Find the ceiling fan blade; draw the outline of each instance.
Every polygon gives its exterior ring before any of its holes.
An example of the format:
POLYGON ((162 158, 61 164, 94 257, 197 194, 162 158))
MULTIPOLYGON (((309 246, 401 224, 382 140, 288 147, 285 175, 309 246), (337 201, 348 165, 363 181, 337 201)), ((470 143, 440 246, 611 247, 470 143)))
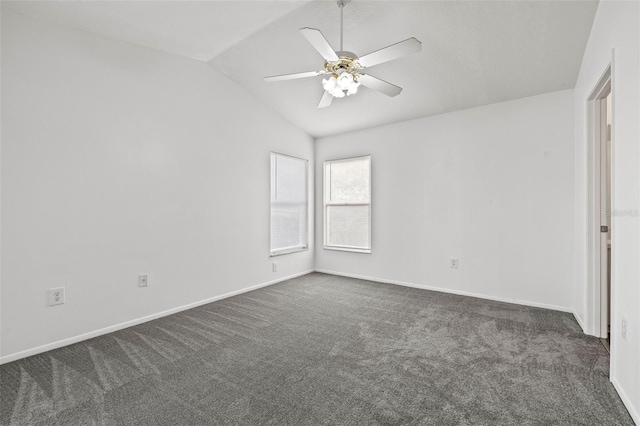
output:
POLYGON ((392 97, 397 95, 401 93, 402 89, 401 87, 392 84, 385 81, 369 75, 363 74, 358 77, 358 81, 364 86, 380 92, 388 96, 392 97))
POLYGON ((330 106, 332 102, 334 96, 329 93, 329 92, 325 91, 317 107, 320 108, 325 108, 330 106))
POLYGON ((358 59, 358 63, 364 68, 397 59, 410 54, 420 52, 422 43, 413 37, 391 45, 363 56, 358 59))
POLYGON ((339 58, 326 39, 323 35, 320 30, 312 28, 300 28, 300 32, 322 56, 325 60, 330 61, 338 61, 339 58))
POLYGON ((313 77, 321 75, 326 74, 326 70, 322 70, 318 71, 314 71, 297 73, 281 75, 265 77, 264 80, 266 82, 271 82, 289 80, 309 77, 313 77))

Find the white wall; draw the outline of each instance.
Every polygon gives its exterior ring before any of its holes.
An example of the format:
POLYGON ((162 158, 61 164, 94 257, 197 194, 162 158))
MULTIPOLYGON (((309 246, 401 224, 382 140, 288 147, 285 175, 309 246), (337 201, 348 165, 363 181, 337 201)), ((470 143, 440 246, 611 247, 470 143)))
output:
MULTIPOLYGON (((2 13, 2 243, 0 355, 4 361, 52 347, 56 342, 313 269, 314 250, 278 257, 279 272, 272 274, 268 248, 268 153, 273 150, 314 160, 313 141, 251 98, 245 91, 206 65, 137 46, 14 15, 2 13), (50 308, 46 306, 46 288, 67 286, 67 304, 50 308), (140 290, 135 284, 138 273, 150 273, 151 287, 140 290)), ((323 160, 366 154, 373 154, 373 251, 371 255, 322 250, 322 226, 317 226, 317 269, 575 311, 581 323, 589 325, 594 308, 587 305, 586 223, 587 211, 586 98, 614 54, 614 210, 640 210, 639 89, 639 3, 601 1, 575 91, 549 94, 317 140, 316 177, 320 186, 323 160), (458 271, 447 267, 451 256, 461 258, 458 271)), ((628 338, 613 335, 612 380, 638 423, 640 407, 640 229, 638 216, 615 217, 613 241, 615 294, 613 320, 618 330, 622 316, 628 319, 628 338)), ((322 190, 316 193, 318 224, 322 224, 322 190)))
POLYGON ((372 255, 322 250, 322 225, 316 228, 316 269, 426 287, 572 311, 573 272, 572 268, 573 252, 573 91, 561 91, 534 97, 445 114, 317 140, 316 149, 316 215, 318 224, 322 224, 322 164, 325 160, 372 154, 372 255), (459 269, 449 269, 449 257, 459 257, 459 269))
POLYGON ((313 160, 313 139, 259 104, 242 89, 206 64, 4 12, 2 18, 2 269, 1 353, 4 361, 52 347, 44 345, 313 269, 313 250, 278 257, 279 272, 272 273, 269 252, 269 152, 273 150, 313 160), (53 307, 46 307, 46 289, 65 285, 67 304, 53 307), (137 288, 137 274, 149 273, 150 287, 137 288))
POLYGON ((636 422, 640 423, 640 218, 635 212, 640 211, 640 134, 638 121, 640 116, 640 4, 635 2, 601 1, 598 8, 575 90, 575 138, 576 225, 575 238, 578 248, 575 258, 575 307, 587 333, 594 334, 593 325, 594 309, 591 296, 594 284, 588 273, 587 246, 588 180, 587 99, 604 71, 612 61, 612 49, 615 49, 612 80, 613 84, 613 135, 612 150, 613 185, 612 210, 624 215, 613 216, 612 231, 612 276, 613 290, 611 379, 630 411, 636 422), (622 339, 620 332, 622 316, 628 320, 627 340, 622 339))

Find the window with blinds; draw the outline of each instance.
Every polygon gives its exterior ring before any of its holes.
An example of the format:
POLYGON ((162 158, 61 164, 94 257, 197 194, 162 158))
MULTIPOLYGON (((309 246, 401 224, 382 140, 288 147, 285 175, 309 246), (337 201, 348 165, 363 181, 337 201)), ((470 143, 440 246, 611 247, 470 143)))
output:
POLYGON ((367 253, 371 253, 371 156, 328 161, 324 162, 324 248, 367 253))
POLYGON ((271 153, 271 180, 270 227, 270 252, 272 256, 308 249, 308 207, 307 160, 276 153, 271 153))

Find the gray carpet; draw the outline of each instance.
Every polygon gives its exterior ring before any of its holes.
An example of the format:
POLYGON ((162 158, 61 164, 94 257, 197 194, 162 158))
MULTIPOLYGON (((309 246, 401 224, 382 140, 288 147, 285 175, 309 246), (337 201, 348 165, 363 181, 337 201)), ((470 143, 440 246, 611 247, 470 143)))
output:
POLYGON ((315 273, 127 329, 0 366, 1 424, 225 425, 230 424, 316 425, 402 425, 525 425, 529 424, 632 425, 632 421, 608 379, 609 356, 597 339, 583 334, 571 314, 315 273))

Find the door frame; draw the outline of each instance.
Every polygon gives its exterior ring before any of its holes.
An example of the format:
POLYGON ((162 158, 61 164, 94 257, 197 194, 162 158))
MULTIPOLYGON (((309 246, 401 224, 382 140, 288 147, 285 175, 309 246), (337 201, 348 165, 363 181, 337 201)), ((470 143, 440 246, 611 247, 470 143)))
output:
MULTIPOLYGON (((600 226, 607 224, 606 216, 607 212, 606 200, 601 196, 607 185, 607 168, 606 157, 607 153, 606 98, 610 93, 612 97, 611 108, 612 123, 614 122, 613 107, 614 103, 613 68, 613 60, 605 70, 587 99, 588 109, 588 172, 589 186, 588 209, 588 266, 589 288, 587 301, 589 310, 592 312, 590 324, 591 333, 597 337, 606 338, 608 333, 607 324, 609 310, 613 311, 614 279, 613 269, 614 255, 614 237, 611 231, 611 302, 608 293, 608 276, 607 259, 608 255, 607 234, 601 232, 600 226)), ((614 185, 612 160, 611 179, 611 204, 613 207, 613 192, 614 185)), ((611 140, 611 156, 614 157, 613 130, 611 140)), ((612 320, 611 329, 611 336, 613 336, 614 323, 612 320)), ((611 229, 613 229, 614 215, 611 219, 611 229)))

